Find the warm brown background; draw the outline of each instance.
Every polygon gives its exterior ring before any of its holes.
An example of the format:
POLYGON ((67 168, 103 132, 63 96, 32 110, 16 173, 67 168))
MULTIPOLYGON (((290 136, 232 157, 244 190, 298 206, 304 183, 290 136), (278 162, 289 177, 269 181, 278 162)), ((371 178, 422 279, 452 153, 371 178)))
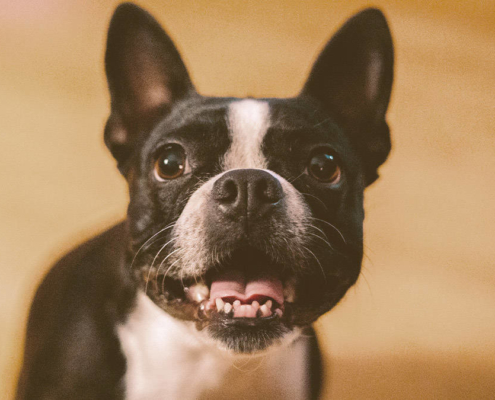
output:
MULTIPOLYGON (((374 1, 389 17, 395 40, 397 57, 396 80, 389 117, 395 147, 378 183, 367 191, 366 258, 362 280, 340 306, 317 324, 329 362, 326 399, 495 399, 495 182, 495 1, 374 1)), ((102 65, 104 38, 108 21, 117 1, 59 0, 0 0, 0 398, 11 399, 13 381, 17 373, 27 308, 38 280, 52 261, 76 243, 124 216, 127 190, 102 142, 101 133, 109 109, 102 65)), ((298 92, 316 54, 333 31, 349 16, 369 3, 361 0, 333 1, 151 0, 142 2, 167 28, 177 42, 199 90, 206 95, 290 96, 298 92)))

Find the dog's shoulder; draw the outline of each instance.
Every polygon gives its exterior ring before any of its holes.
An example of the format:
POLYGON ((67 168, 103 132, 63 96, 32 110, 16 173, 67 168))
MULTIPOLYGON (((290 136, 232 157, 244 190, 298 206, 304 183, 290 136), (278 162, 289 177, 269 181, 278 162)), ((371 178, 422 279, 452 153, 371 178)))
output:
MULTIPOLYGON (((66 317, 68 312, 73 313, 77 310, 82 311, 98 302, 102 307, 111 295, 112 289, 117 290, 116 284, 123 284, 122 280, 111 279, 123 274, 121 267, 126 233, 124 224, 118 224, 92 239, 82 244, 61 258, 49 271, 38 288, 35 296, 28 323, 28 331, 36 327, 38 339, 43 325, 49 325, 53 327, 54 320, 66 317)), ((96 309, 101 311, 101 307, 96 309)))
MULTIPOLYGON (((132 305, 135 297, 135 289, 123 268, 123 259, 126 230, 124 224, 119 224, 76 248, 57 262, 44 278, 36 293, 28 320, 23 368, 19 382, 18 398, 32 398, 35 391, 38 393, 36 398, 43 398, 44 388, 55 387, 60 393, 45 393, 50 398, 69 393, 79 386, 94 387, 96 398, 100 397, 99 388, 111 388, 117 385, 108 385, 109 382, 118 382, 125 371, 125 363, 114 328, 132 305)), ((114 398, 116 393, 108 393, 106 398, 114 398)))

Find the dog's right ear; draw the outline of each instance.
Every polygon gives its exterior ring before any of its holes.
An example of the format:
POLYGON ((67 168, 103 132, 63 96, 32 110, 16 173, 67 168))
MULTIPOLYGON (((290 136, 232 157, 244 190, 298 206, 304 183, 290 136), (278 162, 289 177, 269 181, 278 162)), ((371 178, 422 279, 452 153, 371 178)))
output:
POLYGON ((171 39, 152 16, 134 4, 124 3, 117 8, 111 20, 108 34, 105 58, 105 67, 111 98, 111 113, 105 128, 105 142, 118 163, 119 170, 125 175, 127 164, 137 140, 151 129, 171 108, 173 103, 195 92, 185 66, 171 39))
POLYGON ((392 39, 387 21, 381 11, 371 8, 362 11, 347 21, 328 43, 318 58, 303 89, 302 95, 318 100, 329 113, 342 126, 360 155, 364 168, 365 182, 368 186, 378 178, 377 168, 386 160, 391 148, 389 129, 385 118, 392 88, 394 59, 392 39))

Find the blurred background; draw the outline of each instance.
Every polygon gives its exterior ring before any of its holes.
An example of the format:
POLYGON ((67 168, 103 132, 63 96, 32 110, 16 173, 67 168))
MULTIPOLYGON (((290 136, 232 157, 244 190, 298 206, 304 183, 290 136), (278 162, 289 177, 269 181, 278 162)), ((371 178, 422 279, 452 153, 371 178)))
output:
MULTIPOLYGON (((334 31, 354 13, 371 4, 380 7, 388 17, 396 45, 396 78, 389 115, 394 147, 390 159, 381 170, 381 179, 366 191, 366 253, 362 278, 338 307, 315 324, 324 347, 327 368, 324 399, 495 399, 495 94, 495 4, 494 0, 437 2, 428 0, 386 1, 336 0, 332 1, 152 0, 138 2, 162 22, 177 44, 199 91, 207 95, 293 96, 299 91, 317 54, 334 31)), ((0 0, 0 399, 11 399, 20 362, 26 318, 35 288, 51 263, 73 246, 124 217, 127 198, 126 187, 102 141, 103 126, 110 107, 103 70, 103 54, 107 25, 117 1, 59 0, 0 0)))

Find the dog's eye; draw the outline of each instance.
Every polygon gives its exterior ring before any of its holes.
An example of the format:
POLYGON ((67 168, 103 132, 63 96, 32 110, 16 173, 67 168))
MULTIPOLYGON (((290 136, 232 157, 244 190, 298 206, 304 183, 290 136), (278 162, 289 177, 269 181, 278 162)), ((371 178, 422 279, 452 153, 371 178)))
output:
POLYGON ((334 184, 340 181, 341 174, 341 170, 338 164, 336 156, 332 152, 328 150, 324 150, 318 152, 313 155, 309 162, 307 169, 308 174, 316 179, 321 182, 334 184))
POLYGON ((187 162, 184 149, 180 145, 174 144, 170 144, 161 151, 155 163, 154 173, 157 180, 162 181, 176 179, 185 173, 187 168, 187 162))

